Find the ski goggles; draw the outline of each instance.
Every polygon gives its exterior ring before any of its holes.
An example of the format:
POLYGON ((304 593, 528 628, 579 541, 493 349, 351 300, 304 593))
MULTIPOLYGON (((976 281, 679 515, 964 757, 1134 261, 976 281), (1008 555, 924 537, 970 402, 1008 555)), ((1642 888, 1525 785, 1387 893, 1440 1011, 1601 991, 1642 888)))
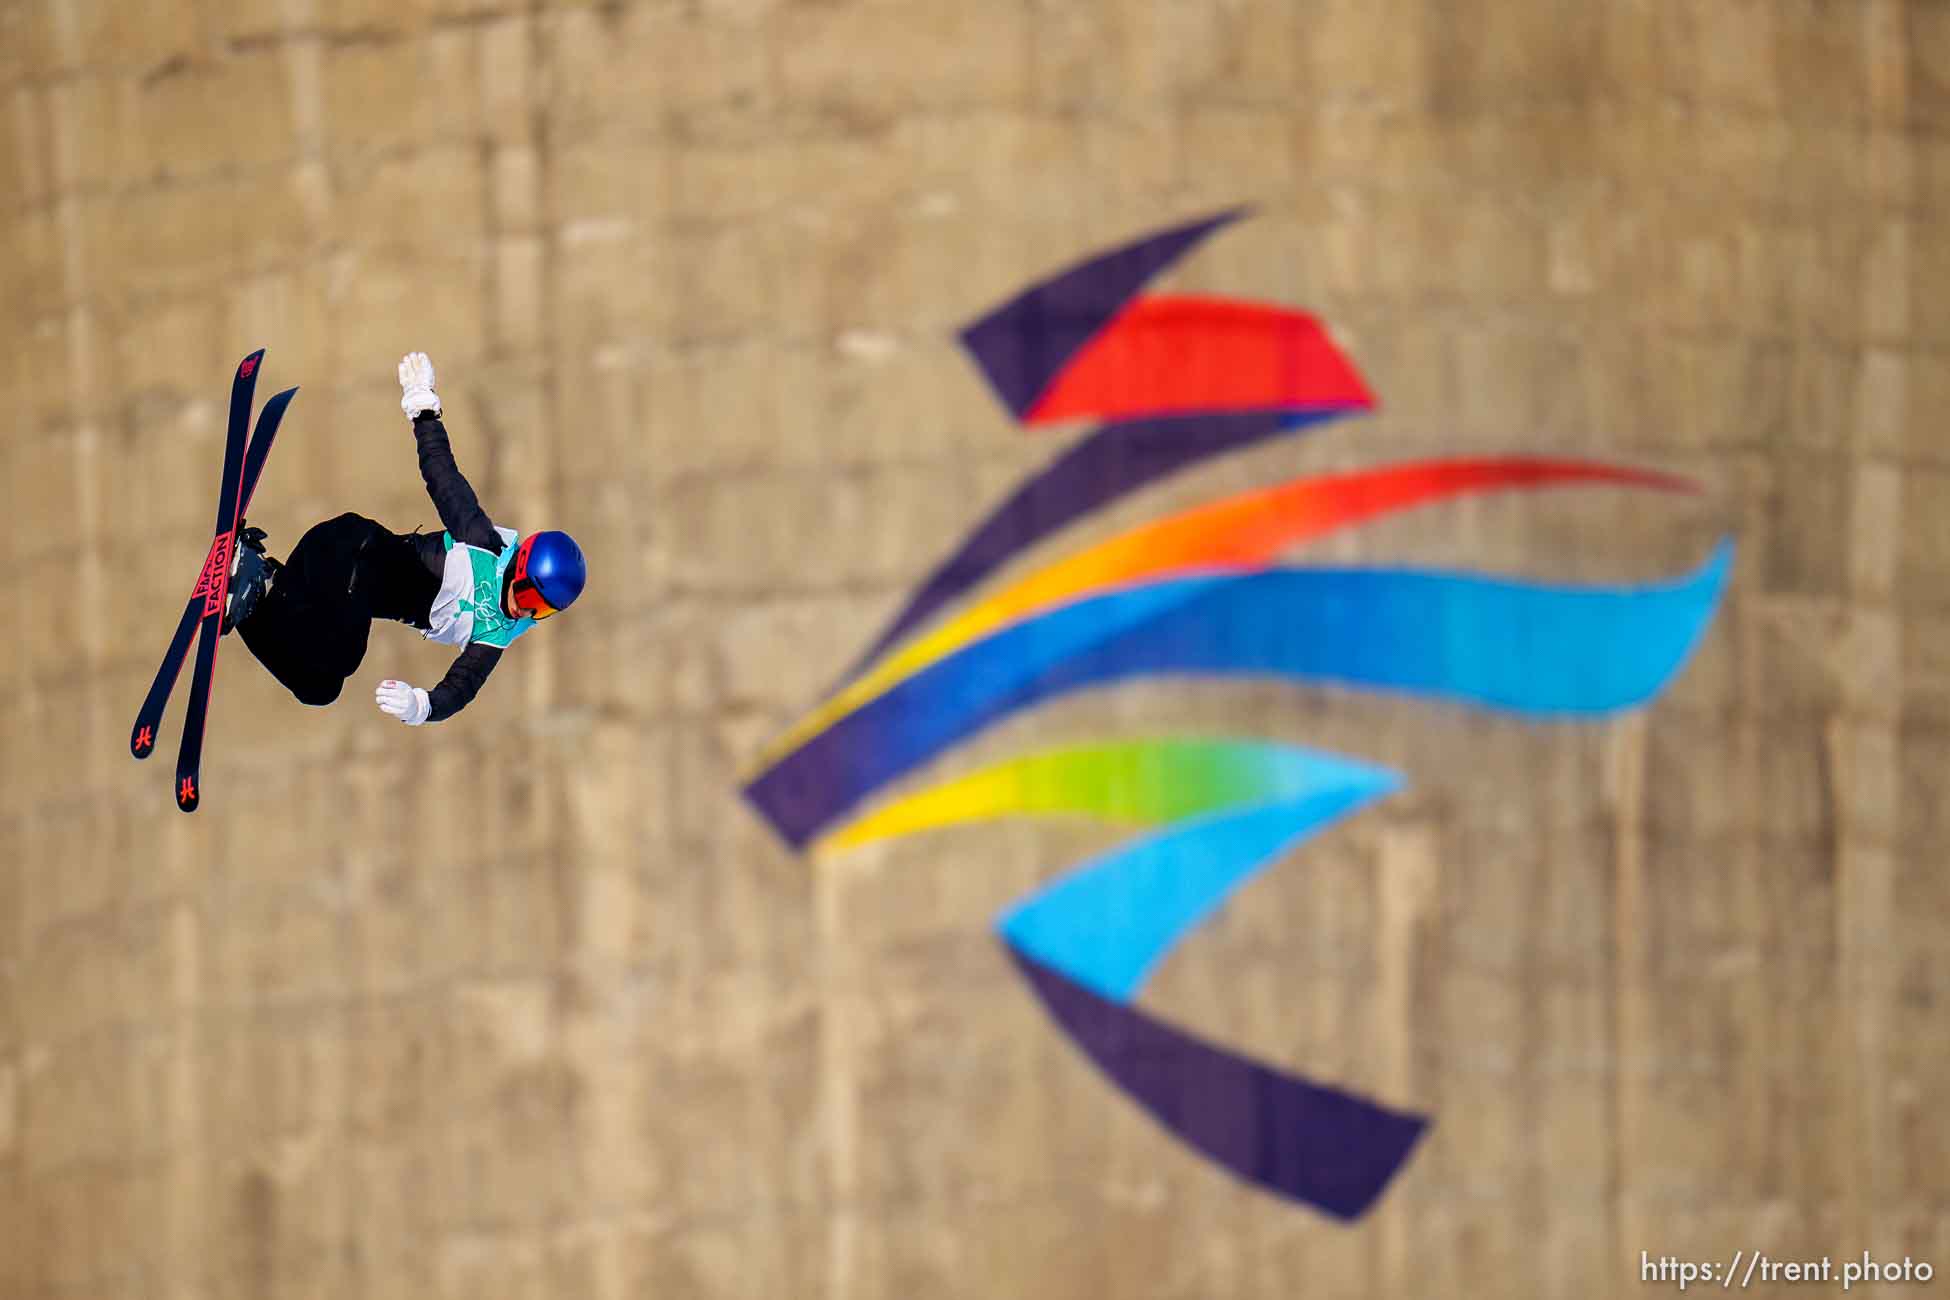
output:
POLYGON ((538 586, 527 574, 529 554, 533 541, 532 535, 518 548, 511 567, 510 602, 522 614, 537 620, 546 619, 557 611, 543 596, 538 586))
POLYGON ((539 620, 548 618, 557 611, 544 600, 539 590, 531 580, 523 578, 515 581, 511 587, 511 603, 520 614, 539 620))

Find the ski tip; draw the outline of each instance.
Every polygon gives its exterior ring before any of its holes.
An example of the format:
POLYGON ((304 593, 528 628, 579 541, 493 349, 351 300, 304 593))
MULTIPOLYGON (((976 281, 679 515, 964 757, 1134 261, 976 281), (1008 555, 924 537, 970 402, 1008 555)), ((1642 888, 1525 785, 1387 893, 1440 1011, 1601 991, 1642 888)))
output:
POLYGON ((240 363, 237 370, 237 375, 239 379, 251 377, 257 366, 265 354, 266 349, 261 347, 246 356, 240 363))
POLYGON ((185 813, 194 812, 200 801, 200 795, 195 774, 179 776, 176 798, 179 809, 185 813))
POLYGON ((139 724, 131 733, 130 746, 133 757, 139 760, 147 758, 153 754, 155 738, 153 728, 145 724, 139 724))

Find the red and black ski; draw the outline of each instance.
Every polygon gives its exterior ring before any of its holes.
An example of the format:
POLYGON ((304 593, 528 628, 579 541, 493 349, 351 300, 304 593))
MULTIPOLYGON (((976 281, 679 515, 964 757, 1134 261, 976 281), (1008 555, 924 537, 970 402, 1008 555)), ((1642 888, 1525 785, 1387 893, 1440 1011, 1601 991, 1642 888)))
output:
POLYGON ((241 481, 256 373, 265 349, 259 349, 242 360, 233 380, 224 463, 216 513, 213 542, 190 600, 202 599, 196 660, 186 709, 176 777, 176 800, 181 811, 193 812, 200 802, 200 757, 237 524, 240 511, 241 481))
POLYGON ((179 757, 176 790, 178 806, 184 811, 194 811, 200 800, 200 753, 236 535, 295 387, 273 396, 260 413, 255 433, 246 441, 257 370, 265 351, 261 348, 241 361, 234 378, 215 530, 206 561, 131 733, 131 751, 139 760, 152 754, 162 714, 193 639, 201 633, 179 757))
MULTIPOLYGON (((187 602, 174 635, 131 732, 131 753, 140 760, 151 756, 166 704, 200 625, 204 604, 203 585, 200 576, 197 590, 187 602)), ((239 519, 245 518, 258 480, 287 405, 298 390, 293 388, 275 395, 261 411, 246 454, 240 498, 239 519)))

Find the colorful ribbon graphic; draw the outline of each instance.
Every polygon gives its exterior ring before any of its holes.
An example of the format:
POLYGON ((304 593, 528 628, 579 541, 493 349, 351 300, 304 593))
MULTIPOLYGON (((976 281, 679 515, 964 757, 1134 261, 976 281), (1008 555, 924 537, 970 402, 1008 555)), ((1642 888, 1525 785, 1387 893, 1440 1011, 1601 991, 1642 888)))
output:
POLYGON ((892 837, 1008 815, 1084 815, 1135 828, 1137 837, 1047 883, 997 918, 998 935, 1052 1017, 1111 1081, 1184 1142, 1251 1183, 1348 1219, 1367 1210, 1408 1157, 1427 1120, 1253 1061, 1179 1030, 1132 1005, 1160 960, 1249 879, 1313 836, 1400 788, 1398 774, 1348 758, 1259 740, 1168 737, 1084 745, 1018 757, 860 811, 883 788, 996 721, 1063 694, 1145 676, 1253 676, 1320 688, 1397 693, 1539 719, 1589 719, 1644 705, 1673 680, 1710 626, 1731 571, 1732 543, 1723 541, 1692 574, 1631 586, 1568 586, 1464 572, 1282 565, 1284 550, 1390 513, 1489 491, 1583 487, 1688 490, 1671 476, 1595 463, 1529 456, 1436 460, 1297 479, 1177 513, 1041 566, 949 611, 1028 549, 1108 503, 1199 461, 1374 406, 1366 384, 1313 317, 1275 307, 1199 297, 1140 297, 1143 286, 1241 213, 1231 212, 1173 228, 1085 262, 1033 287, 963 331, 963 341, 1002 401, 1027 426, 1084 418, 1108 420, 1016 490, 928 577, 832 693, 771 745, 744 794, 790 844, 833 854, 892 837))
POLYGON ((1075 600, 1150 579, 1199 573, 1252 571, 1268 566, 1281 549, 1393 511, 1487 490, 1543 487, 1586 482, 1685 490, 1689 485, 1667 476, 1582 462, 1515 457, 1418 463, 1297 481, 1228 498, 1136 529, 1036 571, 966 609, 880 659, 773 742, 764 757, 775 758, 917 672, 996 629, 1075 600))

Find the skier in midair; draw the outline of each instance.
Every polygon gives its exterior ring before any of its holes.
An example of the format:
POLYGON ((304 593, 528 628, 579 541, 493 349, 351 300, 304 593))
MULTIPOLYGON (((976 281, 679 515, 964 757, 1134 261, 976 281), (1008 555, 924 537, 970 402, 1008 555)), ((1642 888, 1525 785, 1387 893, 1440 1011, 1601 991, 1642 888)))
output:
POLYGON ((522 536, 491 521, 455 462, 442 419, 433 366, 425 353, 409 353, 398 363, 403 412, 412 423, 421 473, 445 532, 401 535, 357 513, 344 514, 308 529, 282 564, 264 553, 262 529, 241 531, 221 631, 236 629, 254 656, 303 703, 321 706, 333 702, 364 657, 372 619, 398 620, 419 629, 426 638, 462 648, 441 682, 429 691, 392 678, 378 682, 374 699, 380 709, 411 726, 447 719, 471 702, 512 641, 576 600, 587 577, 581 550, 565 532, 545 531, 522 536))

